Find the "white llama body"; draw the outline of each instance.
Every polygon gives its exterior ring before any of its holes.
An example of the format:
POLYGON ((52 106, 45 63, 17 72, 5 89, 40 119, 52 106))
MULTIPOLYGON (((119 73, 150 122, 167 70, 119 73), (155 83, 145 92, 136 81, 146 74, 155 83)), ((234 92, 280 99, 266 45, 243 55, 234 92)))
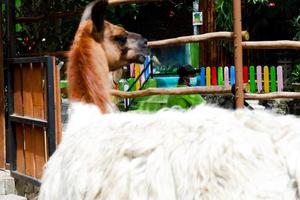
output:
POLYGON ((291 116, 277 116, 264 112, 230 111, 203 105, 186 112, 171 110, 162 111, 155 114, 119 113, 102 115, 96 106, 76 103, 72 107, 71 117, 66 132, 63 136, 62 142, 46 166, 39 198, 41 200, 75 200, 79 199, 94 200, 116 200, 120 199, 141 200, 163 200, 222 199, 226 200, 239 199, 299 199, 298 188, 300 177, 299 171, 300 141, 300 120, 291 116))

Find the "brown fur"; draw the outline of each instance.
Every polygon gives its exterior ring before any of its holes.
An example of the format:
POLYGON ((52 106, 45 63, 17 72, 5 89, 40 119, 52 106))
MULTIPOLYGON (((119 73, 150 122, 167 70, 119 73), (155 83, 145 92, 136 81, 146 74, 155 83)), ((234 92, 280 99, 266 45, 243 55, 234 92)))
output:
POLYGON ((94 103, 104 113, 108 113, 108 105, 111 105, 110 97, 108 92, 110 88, 109 77, 109 71, 115 70, 133 61, 142 62, 141 56, 144 56, 146 52, 146 40, 137 34, 128 32, 122 28, 114 25, 106 21, 103 23, 103 27, 97 29, 95 26, 98 26, 90 19, 86 20, 81 22, 75 36, 74 41, 69 53, 69 61, 67 70, 67 74, 69 85, 69 97, 71 101, 78 101, 86 103, 94 103), (126 43, 121 43, 116 40, 120 36, 126 36, 126 43), (101 32, 97 32, 97 30, 101 30, 101 32))

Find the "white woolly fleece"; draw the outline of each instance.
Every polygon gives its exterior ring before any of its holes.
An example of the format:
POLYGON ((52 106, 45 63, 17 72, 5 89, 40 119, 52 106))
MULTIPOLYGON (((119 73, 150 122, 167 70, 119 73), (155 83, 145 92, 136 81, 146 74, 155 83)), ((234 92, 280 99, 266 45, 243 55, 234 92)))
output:
POLYGON ((42 182, 39 199, 44 200, 137 200, 223 200, 284 199, 288 200, 299 199, 298 188, 300 177, 300 119, 290 116, 279 116, 264 112, 239 110, 235 112, 218 108, 202 105, 186 112, 174 110, 165 110, 154 114, 120 113, 102 115, 94 105, 73 104, 73 109, 67 130, 63 136, 62 142, 47 164, 42 182))

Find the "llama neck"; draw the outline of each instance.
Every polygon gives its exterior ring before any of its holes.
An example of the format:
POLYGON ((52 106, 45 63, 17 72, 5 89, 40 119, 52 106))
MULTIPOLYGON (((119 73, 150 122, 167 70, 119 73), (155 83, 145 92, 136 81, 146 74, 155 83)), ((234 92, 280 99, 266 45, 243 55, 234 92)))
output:
POLYGON ((108 108, 111 103, 109 95, 109 86, 108 75, 109 71, 105 53, 101 45, 94 40, 91 35, 92 29, 92 25, 91 21, 87 21, 81 24, 75 36, 75 39, 69 53, 69 62, 67 70, 67 73, 69 85, 69 99, 72 101, 78 101, 84 103, 90 104, 94 104, 100 109, 102 113, 108 113, 108 108))

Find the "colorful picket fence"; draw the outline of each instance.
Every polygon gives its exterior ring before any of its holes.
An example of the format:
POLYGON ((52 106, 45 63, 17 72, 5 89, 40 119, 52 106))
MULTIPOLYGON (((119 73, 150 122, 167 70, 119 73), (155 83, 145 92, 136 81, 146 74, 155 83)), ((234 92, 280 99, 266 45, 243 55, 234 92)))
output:
MULTIPOLYGON (((256 93, 254 92, 262 93, 262 92, 266 93, 279 91, 283 91, 283 71, 282 66, 263 66, 260 65, 256 66, 243 66, 243 81, 245 84, 249 84, 251 93, 256 93)), ((209 86, 220 85, 229 86, 235 84, 235 67, 233 66, 227 67, 229 66, 221 67, 223 66, 215 67, 216 66, 209 67, 211 66, 204 67, 204 66, 200 68, 200 86, 209 86)))

